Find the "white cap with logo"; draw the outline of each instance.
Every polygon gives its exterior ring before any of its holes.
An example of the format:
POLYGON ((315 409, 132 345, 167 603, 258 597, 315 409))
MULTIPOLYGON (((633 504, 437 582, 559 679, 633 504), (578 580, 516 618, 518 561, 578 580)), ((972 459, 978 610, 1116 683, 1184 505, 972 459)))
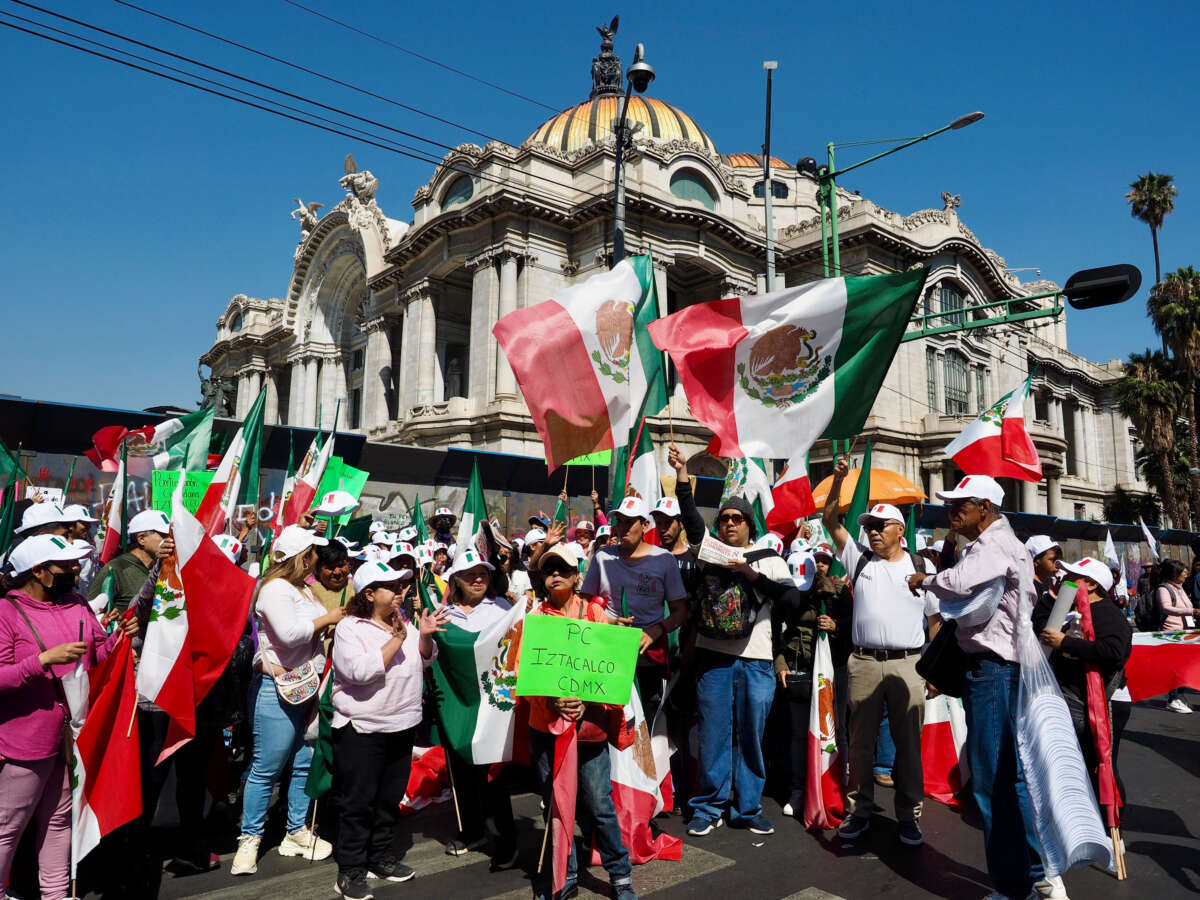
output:
POLYGON ((51 524, 61 523, 65 524, 76 521, 76 519, 68 517, 58 504, 47 501, 34 503, 25 509, 20 526, 14 530, 18 534, 51 524))
POLYGON ((63 514, 71 521, 81 521, 89 523, 96 523, 100 520, 91 516, 88 511, 87 507, 81 504, 72 504, 63 507, 63 514))
POLYGON ((303 552, 312 546, 323 546, 328 544, 328 540, 318 536, 313 532, 296 525, 289 525, 282 529, 279 535, 272 544, 271 551, 272 559, 277 563, 293 557, 303 552))
POLYGON ((395 583, 412 577, 412 571, 408 569, 396 570, 381 561, 373 561, 362 564, 355 573, 353 579, 353 585, 356 593, 360 592, 373 585, 395 583))
POLYGON ((494 572, 495 567, 476 550, 467 550, 456 558, 445 574, 447 579, 456 574, 479 566, 483 566, 494 572))
POLYGON ((1003 505, 1004 495, 1003 489, 995 479, 986 475, 966 475, 953 489, 936 491, 936 495, 940 500, 952 502, 956 500, 977 498, 989 500, 996 507, 1003 505))
POLYGON ((25 540, 13 549, 9 557, 9 563, 14 573, 19 574, 29 571, 36 566, 52 562, 66 562, 79 560, 87 556, 89 551, 76 545, 79 542, 69 542, 58 535, 36 535, 25 540))
POLYGON ((613 513, 632 518, 639 518, 644 520, 649 518, 649 511, 645 500, 636 496, 626 496, 613 513))
POLYGON ((897 507, 891 504, 880 503, 874 505, 858 516, 857 523, 861 527, 868 521, 872 520, 895 521, 904 526, 906 520, 897 507))
POLYGON ((1025 541, 1025 546, 1030 555, 1034 559, 1052 548, 1059 548, 1061 551, 1060 545, 1047 535, 1034 535, 1025 541))
POLYGON ((360 503, 349 492, 342 490, 336 490, 327 493, 323 496, 319 505, 312 510, 313 514, 335 517, 347 514, 357 508, 360 503))
POLYGON ((128 525, 127 534, 132 535, 152 531, 162 534, 168 534, 170 529, 170 523, 167 515, 160 510, 144 510, 131 518, 128 525))
POLYGON ((213 536, 212 540, 230 562, 236 564, 243 544, 231 535, 225 534, 213 536))
POLYGON ((524 538, 526 545, 529 545, 546 540, 546 533, 540 529, 534 528, 527 531, 524 538))
POLYGON ((1111 590, 1113 583, 1113 575, 1111 570, 1105 562, 1091 558, 1085 558, 1074 564, 1067 563, 1059 559, 1056 564, 1059 569, 1072 574, 1087 577, 1094 581, 1105 591, 1111 590))

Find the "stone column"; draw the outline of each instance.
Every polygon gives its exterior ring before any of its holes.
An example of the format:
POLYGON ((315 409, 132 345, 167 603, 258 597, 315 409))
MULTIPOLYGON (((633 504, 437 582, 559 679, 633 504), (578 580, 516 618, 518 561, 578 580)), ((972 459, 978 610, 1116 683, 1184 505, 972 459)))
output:
POLYGON ((315 358, 309 358, 305 363, 306 376, 305 381, 305 414, 303 424, 310 427, 318 424, 319 384, 319 361, 315 358))
POLYGON ((1021 481, 1021 511, 1027 513, 1039 513, 1038 507, 1038 491, 1036 482, 1026 481, 1021 481))
POLYGON ((431 405, 434 401, 434 368, 437 364, 436 351, 436 326, 434 305, 431 290, 427 286, 409 305, 410 310, 415 308, 418 312, 419 326, 419 336, 417 342, 417 390, 416 405, 422 407, 431 405))
POLYGON ((234 408, 234 416, 238 419, 242 419, 247 405, 248 380, 246 374, 238 374, 234 376, 236 388, 236 396, 234 408))
POLYGON ((942 463, 928 469, 929 477, 929 497, 927 502, 934 503, 939 503, 943 501, 937 500, 936 493, 944 489, 944 468, 942 463))
POLYGON ((303 424, 306 372, 303 360, 296 359, 290 365, 290 376, 287 425, 296 426, 303 424))
MULTIPOLYGON (((518 261, 515 255, 509 254, 502 257, 500 264, 499 297, 497 316, 497 321, 517 309, 517 281, 518 261)), ((489 330, 489 341, 495 343, 496 367, 495 393, 496 399, 515 399, 517 395, 517 386, 515 377, 502 350, 489 330)))
POLYGON ((388 321, 382 317, 366 323, 367 340, 363 378, 363 397, 362 430, 365 434, 371 428, 385 425, 388 420, 387 400, 384 379, 384 369, 390 369, 391 351, 388 335, 388 321))
POLYGON ((1073 453, 1075 461, 1075 477, 1087 480, 1087 432, 1085 426, 1085 411, 1081 405, 1076 404, 1073 411, 1071 432, 1069 439, 1073 446, 1073 453))
POLYGON ((1056 472, 1047 475, 1046 481, 1047 485, 1047 514, 1054 516, 1062 516, 1061 473, 1056 472))
POLYGON ((261 392, 263 375, 261 371, 256 370, 248 373, 248 388, 246 410, 247 414, 261 392))
POLYGON ((279 402, 278 387, 275 368, 268 368, 263 376, 267 390, 264 413, 264 424, 279 424, 279 402))
MULTIPOLYGON (((492 329, 498 317, 499 299, 497 272, 497 257, 488 252, 469 261, 468 269, 472 274, 468 359, 464 374, 467 398, 476 409, 480 409, 493 397, 497 386, 496 375, 498 371, 496 364, 498 351, 492 329)), ((437 400, 445 396, 444 389, 438 392, 437 400)), ((508 260, 510 251, 505 251, 503 259, 508 260)))
POLYGON ((1065 432, 1065 425, 1063 415, 1063 410, 1062 399, 1054 395, 1050 395, 1048 401, 1048 412, 1050 419, 1050 423, 1055 433, 1066 437, 1065 432))

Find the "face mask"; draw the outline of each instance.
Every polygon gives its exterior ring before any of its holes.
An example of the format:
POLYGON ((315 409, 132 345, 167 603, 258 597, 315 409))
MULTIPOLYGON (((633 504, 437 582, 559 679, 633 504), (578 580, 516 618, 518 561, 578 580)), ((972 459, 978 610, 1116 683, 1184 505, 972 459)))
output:
POLYGON ((53 576, 51 584, 46 589, 47 593, 54 597, 59 598, 64 596, 73 590, 75 583, 75 572, 67 571, 69 572, 52 573, 53 576))

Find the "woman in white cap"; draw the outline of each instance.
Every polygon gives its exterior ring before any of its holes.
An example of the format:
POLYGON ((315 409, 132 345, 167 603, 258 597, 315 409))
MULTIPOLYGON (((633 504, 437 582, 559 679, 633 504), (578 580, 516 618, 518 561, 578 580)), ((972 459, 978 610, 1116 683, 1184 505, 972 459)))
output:
MULTIPOLYGON (((516 832, 506 778, 489 779, 490 765, 472 765, 446 746, 446 758, 451 770, 459 805, 462 825, 460 835, 445 846, 447 855, 459 856, 481 848, 487 843, 489 821, 496 835, 493 851, 493 869, 510 868, 517 859, 516 832)), ((478 633, 504 617, 512 608, 512 603, 494 590, 494 566, 475 550, 467 550, 456 559, 446 575, 447 585, 444 598, 448 622, 463 630, 478 633)))
POLYGON ((347 604, 347 616, 337 626, 333 654, 333 740, 341 818, 336 851, 338 874, 335 888, 342 897, 359 900, 373 896, 366 881, 367 877, 402 883, 416 874, 392 852, 393 832, 408 782, 416 727, 422 719, 423 672, 437 655, 433 637, 446 618, 445 608, 409 619, 403 611, 403 597, 411 588, 411 576, 377 561, 360 567, 354 578, 354 594, 347 604))
POLYGON ((344 606, 327 612, 305 583, 316 567, 316 548, 328 542, 297 525, 286 526, 272 545, 271 564, 258 589, 253 608, 259 623, 258 644, 251 695, 254 742, 253 759, 245 785, 240 838, 230 874, 253 874, 257 869, 258 852, 273 788, 286 767, 290 769, 286 834, 279 848, 279 854, 319 860, 329 856, 333 845, 317 837, 308 827, 309 799, 304 790, 313 751, 303 739, 324 664, 321 637, 324 631, 344 617, 344 606))
MULTIPOLYGON (((82 597, 73 592, 82 550, 57 535, 37 535, 22 542, 9 556, 9 574, 0 575, 0 657, 0 763, 0 894, 7 883, 21 834, 32 820, 36 833, 41 897, 54 900, 68 896, 71 841, 71 788, 64 747, 64 729, 71 718, 60 679, 81 664, 86 670, 102 661, 118 639, 118 634, 106 635, 82 597)), ((135 618, 122 623, 124 632, 130 636, 138 632, 135 618)))

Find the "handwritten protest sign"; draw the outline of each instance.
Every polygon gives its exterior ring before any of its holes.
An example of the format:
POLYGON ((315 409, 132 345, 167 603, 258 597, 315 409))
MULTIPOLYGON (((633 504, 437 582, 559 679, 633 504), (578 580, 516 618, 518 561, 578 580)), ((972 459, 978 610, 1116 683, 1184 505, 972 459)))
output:
POLYGON ((215 472, 190 471, 185 473, 169 470, 157 470, 152 473, 152 500, 153 508, 172 516, 172 496, 181 475, 186 475, 182 496, 184 507, 194 514, 214 476, 215 472))
POLYGON ((629 702, 641 633, 640 629, 554 616, 534 615, 525 618, 518 677, 515 693, 519 696, 575 697, 584 701, 623 705, 629 702))

